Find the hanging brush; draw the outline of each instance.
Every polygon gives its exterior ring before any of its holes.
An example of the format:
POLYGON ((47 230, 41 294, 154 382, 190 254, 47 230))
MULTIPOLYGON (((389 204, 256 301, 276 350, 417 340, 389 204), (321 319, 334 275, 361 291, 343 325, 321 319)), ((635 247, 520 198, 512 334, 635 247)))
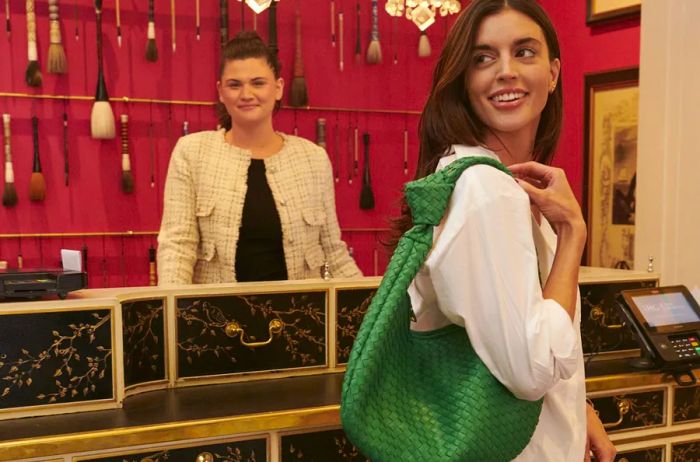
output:
POLYGON ((344 13, 341 11, 338 16, 339 38, 339 68, 341 72, 344 70, 344 52, 343 48, 344 38, 344 13))
POLYGON ((119 48, 121 48, 122 44, 121 22, 120 9, 120 0, 116 0, 115 2, 116 18, 116 23, 117 43, 119 48))
POLYGON ((403 165, 404 175, 408 175, 408 130, 406 126, 405 125, 404 132, 404 154, 403 165))
POLYGON ((355 56, 356 63, 360 63, 362 59, 362 52, 361 35, 360 31, 361 27, 361 10, 359 0, 357 1, 356 8, 356 33, 355 56))
POLYGON ((431 56, 431 47, 429 39, 425 31, 421 31, 420 38, 419 37, 418 56, 421 57, 427 57, 431 56))
POLYGON ((299 6, 297 4, 296 15, 296 35, 295 52, 294 73, 292 82, 292 86, 290 94, 290 105, 293 107, 303 107, 308 105, 308 97, 306 84, 304 76, 304 70, 302 56, 302 43, 301 45, 302 36, 301 15, 299 6))
POLYGON ((66 74, 66 55, 62 44, 59 20, 58 0, 49 0, 50 35, 50 44, 48 54, 48 61, 47 72, 54 74, 66 74))
POLYGON ((372 0, 372 21, 371 38, 367 52, 367 60, 368 64, 378 64, 382 62, 382 58, 381 47, 379 39, 378 10, 378 0, 372 0))
POLYGON ((183 136, 187 136, 189 133, 189 124, 187 120, 183 121, 182 132, 183 136))
POLYGON ((46 191, 46 186, 44 177, 42 172, 39 153, 38 119, 35 115, 32 119, 33 142, 34 150, 33 168, 30 180, 30 190, 29 197, 31 201, 36 202, 42 201, 45 199, 46 191))
POLYGON ((78 41, 79 39, 79 28, 78 11, 77 0, 74 0, 74 9, 73 7, 74 16, 75 32, 74 30, 75 40, 78 41))
POLYGON ((10 207, 17 204, 18 198, 14 182, 14 174, 11 153, 10 134, 11 136, 10 123, 10 114, 3 114, 4 152, 5 150, 5 185, 3 193, 2 202, 3 206, 10 207))
POLYGON ((17 264, 17 268, 19 269, 23 269, 23 260, 22 247, 22 243, 21 238, 18 238, 18 247, 17 264))
POLYGON ((6 25, 6 31, 8 39, 10 38, 11 34, 11 30, 10 11, 9 0, 5 0, 5 5, 6 25))
POLYGON ((229 34, 228 33, 228 25, 229 21, 228 10, 228 0, 220 0, 220 40, 222 48, 228 41, 229 34))
POLYGON ((277 27, 277 23, 276 18, 277 14, 277 2, 273 0, 268 10, 268 46, 274 53, 276 57, 279 50, 278 48, 277 27))
POLYGON ((176 50, 176 19, 175 0, 171 0, 171 36, 172 48, 173 54, 176 50))
POLYGON ((371 184, 369 160, 369 147, 370 137, 369 133, 363 133, 364 153, 364 165, 362 187, 360 197, 360 208, 364 210, 374 209, 375 204, 374 196, 371 184))
POLYGON ((145 57, 147 61, 152 62, 156 62, 158 59, 158 52, 156 44, 155 36, 154 9, 154 0, 148 0, 148 18, 147 39, 147 43, 145 53, 145 57))
POLYGON ((148 250, 149 262, 149 286, 157 286, 156 267, 156 250, 151 243, 148 250))
POLYGON ((196 40, 200 40, 201 39, 201 35, 200 10, 200 0, 196 0, 195 3, 195 12, 196 40))
POLYGON ((131 165, 129 153, 128 136, 128 115, 122 113, 121 118, 121 135, 122 157, 121 161, 122 171, 122 175, 121 186, 124 193, 129 194, 133 192, 134 188, 134 181, 131 169, 131 165))
POLYGON ((64 178, 65 186, 69 186, 69 151, 68 146, 69 142, 68 137, 68 116, 64 105, 63 120, 63 143, 64 165, 64 178))
POLYGON ((325 150, 327 148, 326 139, 326 118, 318 118, 316 126, 316 143, 325 150))
POLYGON ((330 11, 331 33, 331 42, 333 47, 337 46, 336 45, 336 38, 335 17, 335 0, 331 0, 330 3, 330 11))
POLYGON ((95 139, 113 139, 115 136, 115 122, 114 115, 109 100, 104 79, 103 64, 102 33, 102 0, 95 0, 96 26, 97 51, 98 59, 98 80, 96 90, 95 102, 92 107, 91 118, 91 136, 95 139))
POLYGON ((25 80, 27 84, 32 87, 40 87, 42 84, 42 77, 38 57, 36 31, 35 5, 34 0, 26 0, 26 7, 27 32, 28 48, 28 65, 25 74, 25 80))

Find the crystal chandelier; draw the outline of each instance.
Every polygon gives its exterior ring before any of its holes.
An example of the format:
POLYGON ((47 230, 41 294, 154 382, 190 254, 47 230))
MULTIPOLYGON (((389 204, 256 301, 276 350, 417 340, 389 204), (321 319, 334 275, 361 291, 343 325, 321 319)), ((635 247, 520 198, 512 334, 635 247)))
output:
POLYGON ((399 17, 405 15, 406 19, 410 20, 423 32, 434 23, 438 13, 442 16, 459 13, 461 9, 461 5, 459 0, 386 0, 385 9, 388 14, 392 16, 399 17))
MULTIPOLYGON (((245 0, 245 3, 257 14, 261 13, 270 6, 273 0, 252 0, 245 0)), ((275 2, 280 0, 274 0, 275 2)))

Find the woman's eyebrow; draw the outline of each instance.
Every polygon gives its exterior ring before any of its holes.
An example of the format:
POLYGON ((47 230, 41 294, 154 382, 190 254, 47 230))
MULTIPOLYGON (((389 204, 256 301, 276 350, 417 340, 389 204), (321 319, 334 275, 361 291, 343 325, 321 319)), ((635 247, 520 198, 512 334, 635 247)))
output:
MULTIPOLYGON (((541 42, 537 39, 533 37, 522 37, 524 38, 517 39, 513 42, 513 46, 520 46, 526 44, 530 44, 541 45, 541 42)), ((495 50, 495 47, 487 44, 478 44, 474 46, 474 51, 488 51, 495 50)))

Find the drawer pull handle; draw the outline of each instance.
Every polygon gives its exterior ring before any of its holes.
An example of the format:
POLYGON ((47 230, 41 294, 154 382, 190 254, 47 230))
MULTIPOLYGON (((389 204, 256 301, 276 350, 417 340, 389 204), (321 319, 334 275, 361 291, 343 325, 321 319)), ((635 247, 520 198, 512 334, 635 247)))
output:
POLYGON ((607 429, 616 427, 622 424, 625 415, 629 412, 631 408, 631 402, 627 399, 622 399, 617 402, 617 406, 619 414, 618 420, 614 422, 604 423, 603 426, 607 429))
POLYGON ((597 322, 600 326, 609 329, 621 329, 625 324, 605 324, 606 313, 603 309, 598 306, 595 306, 591 308, 589 316, 590 319, 597 322))
POLYGON ((202 452, 197 456, 196 461, 197 462, 214 462, 214 458, 212 454, 209 452, 202 452))
POLYGON ((281 332, 285 324, 279 319, 274 319, 269 322, 269 336, 268 340, 259 342, 249 342, 245 340, 245 332, 238 322, 234 321, 227 323, 225 327, 225 332, 228 337, 234 337, 240 333, 240 341, 242 345, 252 348, 256 348, 265 346, 271 343, 273 339, 273 335, 281 332))

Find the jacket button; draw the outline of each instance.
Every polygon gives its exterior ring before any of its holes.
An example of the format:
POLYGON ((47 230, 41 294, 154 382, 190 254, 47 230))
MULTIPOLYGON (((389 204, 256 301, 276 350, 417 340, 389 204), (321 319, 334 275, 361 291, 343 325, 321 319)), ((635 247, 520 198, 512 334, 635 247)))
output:
POLYGON ((270 168, 270 173, 274 173, 273 174, 277 172, 277 167, 273 166, 271 167, 270 168))
POLYGON ((281 200, 280 203, 281 206, 286 206, 286 202, 285 200, 281 200))

